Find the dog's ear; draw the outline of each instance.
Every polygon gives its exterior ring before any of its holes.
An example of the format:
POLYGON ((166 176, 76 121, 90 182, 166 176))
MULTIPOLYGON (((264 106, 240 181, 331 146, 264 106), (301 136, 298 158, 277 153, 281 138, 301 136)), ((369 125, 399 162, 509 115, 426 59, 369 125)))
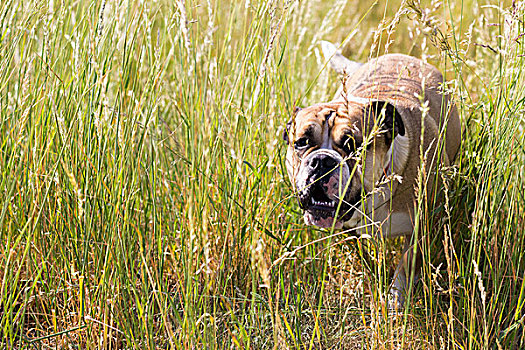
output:
POLYGON ((301 109, 301 108, 296 106, 294 109, 293 114, 291 119, 287 122, 285 130, 283 131, 283 135, 282 137, 284 141, 288 144, 289 142, 289 132, 296 115, 301 109))
POLYGON ((383 101, 375 101, 370 104, 367 108, 368 109, 365 114, 369 119, 367 125, 374 125, 376 118, 379 118, 384 110, 384 118, 381 125, 381 129, 384 130, 384 134, 385 138, 387 144, 390 145, 393 139, 398 135, 402 136, 405 135, 405 129, 403 121, 400 114, 394 106, 390 103, 383 101))
POLYGON ((331 68, 336 71, 340 75, 351 75, 361 67, 362 63, 355 62, 350 60, 342 55, 339 50, 335 45, 330 42, 326 41, 321 41, 321 47, 324 57, 329 63, 331 68))

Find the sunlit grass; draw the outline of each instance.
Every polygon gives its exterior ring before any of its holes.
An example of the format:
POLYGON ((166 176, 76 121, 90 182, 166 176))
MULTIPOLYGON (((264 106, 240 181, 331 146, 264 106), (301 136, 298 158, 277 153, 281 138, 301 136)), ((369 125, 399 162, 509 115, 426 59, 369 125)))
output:
POLYGON ((0 348, 71 348, 282 349, 356 348, 517 349, 524 347, 525 297, 525 151, 524 26, 524 3, 434 1, 430 5, 412 1, 367 2, 363 1, 252 2, 112 1, 12 1, 0 4, 0 158, 2 202, 0 213, 0 348), (359 62, 390 51, 424 57, 443 71, 463 121, 463 144, 454 166, 441 171, 446 199, 435 211, 421 211, 418 236, 423 238, 424 262, 422 278, 401 317, 388 316, 386 297, 401 242, 367 240, 305 227, 284 170, 282 131, 294 106, 331 100, 340 79, 325 66, 318 41, 344 42, 343 53, 359 62))

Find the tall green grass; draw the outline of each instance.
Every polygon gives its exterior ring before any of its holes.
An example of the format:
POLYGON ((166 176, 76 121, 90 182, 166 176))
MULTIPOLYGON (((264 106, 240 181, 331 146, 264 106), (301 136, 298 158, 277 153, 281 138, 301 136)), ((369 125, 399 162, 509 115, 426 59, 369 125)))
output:
POLYGON ((155 1, 6 1, 0 5, 0 183, 2 205, 0 212, 0 349, 48 348, 299 349, 410 348, 427 349, 519 349, 524 347, 525 297, 525 158, 524 3, 468 0, 460 2, 378 1, 231 2, 155 1), (399 52, 426 58, 444 72, 462 118, 463 144, 454 166, 441 170, 446 201, 433 211, 424 207, 419 213, 418 236, 423 238, 424 264, 422 277, 402 315, 388 315, 386 297, 401 242, 377 241, 305 227, 284 170, 282 132, 293 106, 330 100, 339 85, 338 77, 327 69, 319 51, 319 40, 341 41, 346 55, 361 62, 386 52, 399 52))

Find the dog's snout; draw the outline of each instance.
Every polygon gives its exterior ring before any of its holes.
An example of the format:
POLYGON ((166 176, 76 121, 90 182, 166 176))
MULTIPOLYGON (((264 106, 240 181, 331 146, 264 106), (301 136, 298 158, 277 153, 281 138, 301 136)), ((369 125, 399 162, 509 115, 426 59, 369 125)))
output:
POLYGON ((318 154, 311 158, 308 165, 312 170, 325 172, 328 171, 333 170, 337 164, 337 160, 330 156, 325 154, 318 154))

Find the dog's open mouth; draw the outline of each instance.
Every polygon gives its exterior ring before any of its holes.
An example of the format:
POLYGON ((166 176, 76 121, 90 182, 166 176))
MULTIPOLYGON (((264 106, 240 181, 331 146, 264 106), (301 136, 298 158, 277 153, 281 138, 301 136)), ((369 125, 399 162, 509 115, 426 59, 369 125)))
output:
POLYGON ((330 199, 322 188, 322 186, 318 184, 314 184, 310 194, 310 199, 307 207, 306 208, 307 210, 322 211, 335 211, 337 202, 331 199, 330 199))
POLYGON ((299 195, 301 206, 304 211, 304 217, 306 225, 313 225, 324 228, 341 228, 344 222, 350 219, 354 211, 354 206, 350 204, 358 201, 349 201, 343 200, 341 204, 336 193, 338 192, 335 178, 330 178, 325 181, 315 181, 299 195), (337 212, 338 206, 340 210, 337 212), (336 218, 336 211, 337 213, 337 221, 336 218), (333 220, 336 220, 335 225, 333 220))
MULTIPOLYGON (((339 203, 338 199, 330 198, 326 192, 326 186, 317 181, 313 183, 302 197, 302 206, 305 211, 304 217, 306 225, 314 225, 319 227, 328 228, 333 227, 336 211, 339 203)), ((335 227, 340 228, 343 223, 336 222, 335 227)), ((339 213, 342 213, 341 209, 339 213)))

